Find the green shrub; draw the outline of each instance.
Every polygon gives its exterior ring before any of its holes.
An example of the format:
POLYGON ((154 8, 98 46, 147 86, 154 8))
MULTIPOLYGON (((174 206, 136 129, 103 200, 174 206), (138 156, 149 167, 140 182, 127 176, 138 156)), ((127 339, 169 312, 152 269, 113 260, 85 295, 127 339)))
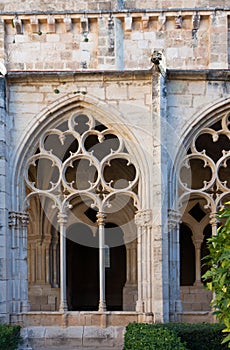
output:
POLYGON ((208 244, 209 254, 206 258, 209 269, 204 275, 203 277, 206 282, 207 288, 214 292, 214 297, 211 303, 214 309, 214 313, 219 321, 220 322, 225 324, 225 329, 223 330, 227 335, 224 340, 224 343, 229 341, 228 348, 230 348, 230 258, 230 202, 226 202, 224 207, 220 210, 217 217, 225 223, 217 229, 217 234, 212 237, 208 239, 208 244))
POLYGON ((227 344, 221 344, 222 340, 224 339, 225 335, 222 331, 224 329, 224 325, 218 324, 214 324, 202 323, 198 324, 178 323, 170 323, 162 325, 175 333, 180 337, 182 341, 186 343, 186 347, 190 350, 227 350, 228 348, 227 344))
POLYGON ((20 326, 12 326, 4 324, 0 324, 0 349, 11 350, 15 350, 18 346, 20 339, 21 339, 20 334, 20 326))
POLYGON ((181 343, 179 337, 174 333, 168 329, 157 325, 153 325, 137 323, 130 323, 126 328, 126 330, 123 350, 176 350, 186 350, 185 345, 181 343))

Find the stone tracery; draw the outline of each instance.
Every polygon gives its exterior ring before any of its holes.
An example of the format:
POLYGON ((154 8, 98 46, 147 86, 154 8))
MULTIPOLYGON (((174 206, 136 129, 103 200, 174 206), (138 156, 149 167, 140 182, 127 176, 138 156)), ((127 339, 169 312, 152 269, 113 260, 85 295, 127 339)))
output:
POLYGON ((181 172, 179 180, 181 195, 178 202, 182 204, 185 199, 189 196, 199 196, 205 199, 206 203, 205 207, 210 209, 212 213, 215 213, 225 202, 230 190, 229 181, 230 167, 229 169, 230 151, 230 131, 229 127, 230 123, 230 114, 228 113, 222 117, 222 119, 211 126, 199 130, 193 138, 186 156, 182 161, 180 166, 181 172), (199 171, 200 179, 197 175, 199 171), (205 173, 204 170, 209 169, 205 173))

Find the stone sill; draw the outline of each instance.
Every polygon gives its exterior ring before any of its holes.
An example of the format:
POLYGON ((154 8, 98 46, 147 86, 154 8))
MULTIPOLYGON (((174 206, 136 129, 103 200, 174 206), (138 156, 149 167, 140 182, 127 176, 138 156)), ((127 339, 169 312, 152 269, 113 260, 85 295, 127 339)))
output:
POLYGON ((187 311, 185 310, 180 314, 185 315, 206 315, 211 313, 211 310, 207 311, 187 311))
POLYGON ((31 312, 15 314, 11 314, 10 319, 10 324, 19 324, 23 327, 36 327, 41 326, 45 327, 54 325, 59 326, 65 327, 74 326, 95 326, 104 328, 112 326, 119 326, 123 327, 127 326, 131 322, 148 322, 152 323, 154 320, 154 315, 145 314, 134 311, 108 311, 104 312, 90 311, 75 311, 57 312, 37 311, 31 312))

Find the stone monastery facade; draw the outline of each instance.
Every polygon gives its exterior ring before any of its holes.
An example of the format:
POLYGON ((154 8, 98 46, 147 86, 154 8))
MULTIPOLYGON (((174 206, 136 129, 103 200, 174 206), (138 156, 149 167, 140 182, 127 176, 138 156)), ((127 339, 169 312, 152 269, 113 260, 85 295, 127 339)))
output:
POLYGON ((89 1, 6 0, 0 2, 0 265, 0 322, 20 323, 23 327, 39 326, 122 327, 133 321, 155 322, 182 321, 194 322, 213 321, 209 303, 213 296, 204 288, 202 259, 207 253, 206 240, 216 232, 217 224, 215 213, 229 198, 230 184, 230 8, 228 0, 145 0, 89 1))

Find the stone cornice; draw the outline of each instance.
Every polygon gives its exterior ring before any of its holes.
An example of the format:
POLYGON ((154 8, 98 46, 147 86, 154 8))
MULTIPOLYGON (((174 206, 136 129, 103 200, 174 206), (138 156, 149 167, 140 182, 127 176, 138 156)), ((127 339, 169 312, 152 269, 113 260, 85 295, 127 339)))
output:
POLYGON ((170 80, 202 80, 213 81, 211 80, 220 81, 230 81, 230 70, 228 69, 220 69, 192 70, 183 70, 174 69, 170 70, 167 70, 167 79, 170 80))
POLYGON ((136 80, 145 80, 150 81, 152 77, 156 73, 151 69, 149 70, 126 70, 122 71, 116 70, 117 71, 106 70, 100 71, 102 70, 92 71, 88 70, 84 71, 9 71, 6 77, 7 83, 16 82, 23 82, 27 83, 34 82, 34 80, 56 82, 68 82, 91 81, 104 82, 108 81, 129 80, 131 81, 136 80))
POLYGON ((151 16, 158 15, 163 12, 167 14, 168 16, 178 14, 176 13, 180 12, 187 15, 191 14, 195 11, 200 13, 204 15, 209 15, 213 12, 222 11, 226 12, 230 12, 230 6, 215 6, 217 7, 211 6, 213 7, 193 7, 181 8, 177 7, 173 8, 129 8, 117 10, 95 10, 97 9, 91 10, 53 10, 41 11, 37 10, 19 11, 1 11, 1 17, 11 17, 17 15, 22 17, 22 19, 27 17, 36 15, 39 16, 44 16, 51 15, 60 16, 70 15, 77 18, 83 14, 88 15, 86 16, 93 17, 103 15, 112 15, 116 17, 122 16, 122 17, 128 13, 135 17, 142 16, 143 13, 146 13, 151 16))

